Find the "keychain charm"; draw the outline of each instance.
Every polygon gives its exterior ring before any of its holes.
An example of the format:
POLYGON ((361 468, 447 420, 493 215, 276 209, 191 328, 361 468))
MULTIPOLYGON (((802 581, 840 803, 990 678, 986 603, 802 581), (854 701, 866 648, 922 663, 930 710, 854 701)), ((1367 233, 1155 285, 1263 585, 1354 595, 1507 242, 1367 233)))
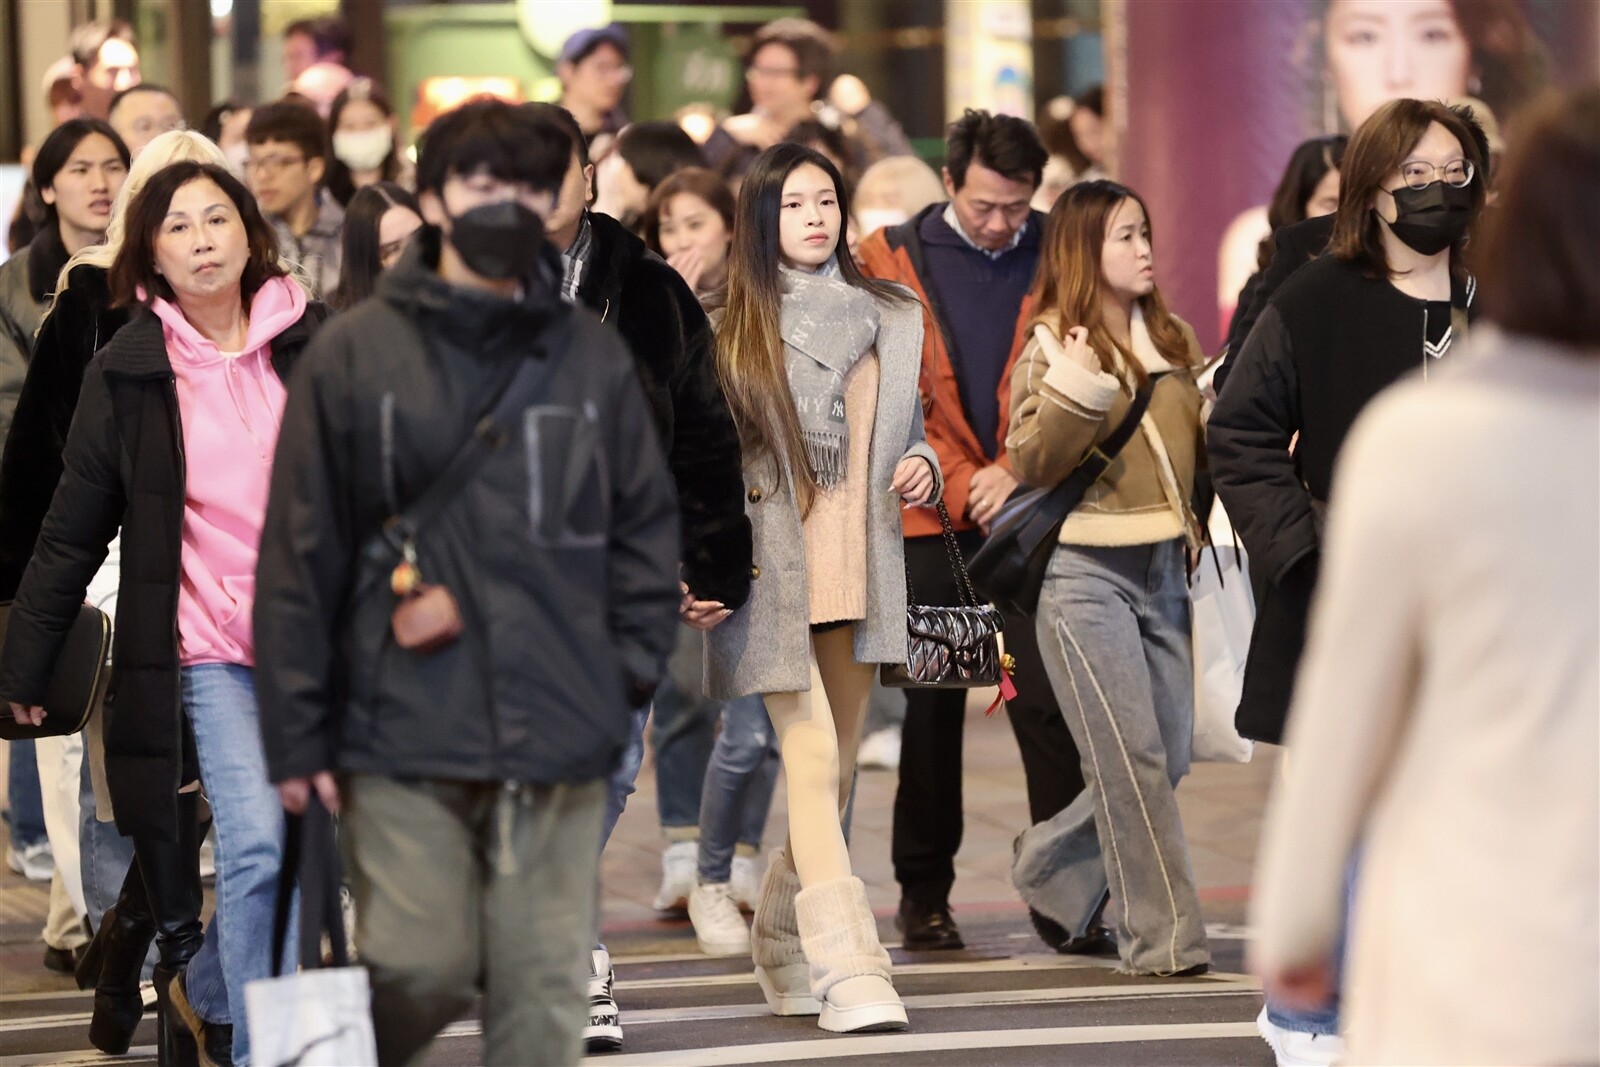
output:
POLYGON ((402 550, 404 559, 396 565, 391 574, 391 588, 397 597, 406 598, 413 594, 421 582, 421 574, 416 559, 416 553, 413 543, 407 539, 402 550))

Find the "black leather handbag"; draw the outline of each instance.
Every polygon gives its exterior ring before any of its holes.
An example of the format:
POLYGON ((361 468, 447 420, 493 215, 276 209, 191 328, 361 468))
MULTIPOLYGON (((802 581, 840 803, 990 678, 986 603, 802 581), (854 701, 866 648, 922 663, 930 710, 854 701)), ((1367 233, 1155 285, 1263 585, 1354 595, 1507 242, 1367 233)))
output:
POLYGON ((1148 407, 1153 386, 1147 385, 1136 393, 1122 422, 1058 485, 1040 490, 1023 486, 1011 493, 992 524, 988 538, 971 561, 972 582, 984 596, 1018 614, 1034 615, 1061 525, 1129 441, 1148 407))
MULTIPOLYGON (((82 730, 104 695, 110 672, 108 661, 112 631, 111 621, 107 613, 85 603, 71 624, 49 679, 43 704, 46 714, 42 723, 36 726, 20 722, 12 716, 8 707, 0 711, 0 739, 11 740, 71 735, 82 730)), ((0 604, 0 648, 3 644, 12 604, 0 604)))
POLYGON ((999 612, 993 606, 979 601, 968 577, 966 567, 943 501, 937 505, 945 544, 962 603, 958 606, 932 606, 918 604, 908 573, 908 640, 907 659, 905 665, 885 664, 880 671, 882 685, 895 688, 960 689, 1010 685, 998 640, 1004 626, 999 612))

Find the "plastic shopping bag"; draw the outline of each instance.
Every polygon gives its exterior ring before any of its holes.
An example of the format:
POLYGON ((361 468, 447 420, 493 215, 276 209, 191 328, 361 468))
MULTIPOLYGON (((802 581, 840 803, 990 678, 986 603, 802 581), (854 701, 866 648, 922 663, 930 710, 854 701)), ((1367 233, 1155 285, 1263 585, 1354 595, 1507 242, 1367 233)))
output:
POLYGON ((1242 693, 1246 661, 1255 617, 1255 604, 1249 580, 1247 556, 1237 541, 1220 499, 1214 503, 1210 523, 1211 543, 1202 548, 1190 582, 1194 676, 1194 719, 1192 760, 1200 762, 1248 762, 1253 754, 1253 743, 1239 735, 1234 721, 1242 693))

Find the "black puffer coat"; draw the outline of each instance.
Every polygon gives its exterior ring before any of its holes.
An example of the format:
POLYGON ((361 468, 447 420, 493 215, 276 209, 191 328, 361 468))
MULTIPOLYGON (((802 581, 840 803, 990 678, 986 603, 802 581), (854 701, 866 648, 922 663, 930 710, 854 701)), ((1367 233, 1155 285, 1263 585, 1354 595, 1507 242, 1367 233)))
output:
POLYGON ((94 356, 130 318, 126 309, 113 306, 104 268, 81 264, 70 271, 68 287, 59 293, 40 327, 0 463, 0 602, 14 599, 63 470, 62 457, 83 384, 84 374, 94 356))
POLYGON ((705 312, 681 277, 616 220, 604 214, 588 214, 593 243, 579 282, 578 299, 621 333, 632 354, 677 485, 683 525, 684 580, 697 597, 738 608, 749 598, 752 560, 751 529, 745 513, 741 451, 737 431, 715 371, 712 333, 705 312))
MULTIPOLYGON (((1251 557, 1251 572, 1262 586, 1236 726, 1243 736, 1273 743, 1281 742, 1320 562, 1321 510, 1329 497, 1336 461, 1350 428, 1369 402, 1390 385, 1425 367, 1426 303, 1401 292, 1385 279, 1369 276, 1360 266, 1327 254, 1300 268, 1272 298, 1243 346, 1206 427, 1213 484, 1251 557)), ((1452 288, 1452 320, 1462 320, 1452 350, 1459 350, 1475 284, 1463 276, 1452 288)))
POLYGON ((678 514, 674 490, 631 358, 615 332, 556 295, 560 266, 553 249, 518 301, 453 287, 436 276, 439 231, 427 226, 379 283, 378 295, 339 315, 317 339, 289 392, 260 552, 255 605, 256 679, 269 772, 276 781, 332 769, 409 778, 546 783, 593 780, 611 773, 629 737, 632 709, 646 701, 662 674, 677 631, 678 514), (368 563, 363 551, 389 517, 420 500, 488 408, 515 363, 533 357, 552 361, 539 391, 513 424, 508 442, 492 453, 415 540, 422 577, 452 591, 466 627, 454 644, 428 656, 399 648, 391 635, 393 555, 368 563))
MULTIPOLYGON (((185 497, 181 428, 174 372, 165 347, 162 324, 152 313, 141 311, 113 337, 88 368, 63 457, 64 472, 14 601, 0 663, 0 698, 24 704, 39 704, 68 628, 120 525, 123 533, 113 671, 105 731, 107 776, 119 829, 125 834, 173 838, 177 824, 177 793, 185 768, 177 619, 185 497)), ((300 320, 272 340, 272 366, 284 382, 327 310, 313 302, 300 320)))

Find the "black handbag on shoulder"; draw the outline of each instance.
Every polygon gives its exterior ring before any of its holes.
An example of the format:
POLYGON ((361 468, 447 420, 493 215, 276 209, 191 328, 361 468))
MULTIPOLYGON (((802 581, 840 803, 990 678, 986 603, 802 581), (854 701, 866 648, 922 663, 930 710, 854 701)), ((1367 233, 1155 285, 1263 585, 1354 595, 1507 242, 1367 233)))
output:
MULTIPOLYGON (((36 726, 17 721, 7 708, 0 710, 0 738, 8 741, 43 737, 66 736, 81 731, 103 698, 110 674, 109 657, 113 625, 108 615, 92 605, 83 604, 67 632, 49 679, 42 705, 46 712, 43 722, 36 726)), ((12 603, 0 604, 0 648, 3 644, 12 603)))
POLYGON ((931 606, 918 604, 908 575, 908 645, 906 664, 884 664, 879 674, 882 685, 893 688, 958 689, 998 686, 1010 687, 998 640, 1004 626, 998 609, 979 600, 973 588, 945 506, 941 500, 937 506, 945 544, 962 603, 958 606, 931 606))
POLYGON ((1062 524, 1129 441, 1147 409, 1153 386, 1148 384, 1135 394, 1127 414, 1105 440, 1090 450, 1077 467, 1058 485, 1043 489, 1019 487, 1008 498, 992 524, 990 534, 969 565, 974 588, 991 601, 1021 615, 1035 614, 1046 571, 1062 524))

